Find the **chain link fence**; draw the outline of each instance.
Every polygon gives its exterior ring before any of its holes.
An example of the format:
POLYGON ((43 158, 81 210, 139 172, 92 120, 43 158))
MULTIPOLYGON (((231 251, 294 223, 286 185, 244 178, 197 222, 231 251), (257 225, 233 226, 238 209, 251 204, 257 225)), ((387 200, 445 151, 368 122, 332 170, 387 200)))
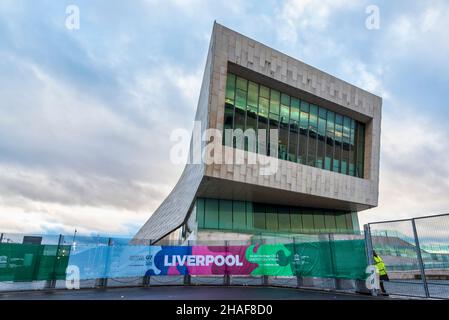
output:
POLYGON ((408 296, 449 299, 449 214, 423 217, 419 218, 391 221, 371 223, 365 226, 365 230, 369 244, 383 260, 390 280, 384 283, 387 293, 408 296))

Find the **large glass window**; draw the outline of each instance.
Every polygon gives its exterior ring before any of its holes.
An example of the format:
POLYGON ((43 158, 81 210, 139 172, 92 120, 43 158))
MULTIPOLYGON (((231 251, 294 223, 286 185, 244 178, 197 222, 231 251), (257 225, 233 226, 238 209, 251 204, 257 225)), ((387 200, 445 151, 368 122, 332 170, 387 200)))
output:
POLYGON ((199 229, 223 230, 245 232, 306 233, 352 232, 354 228, 358 230, 358 221, 356 213, 336 211, 311 209, 285 206, 280 206, 242 201, 224 200, 208 199, 198 198, 196 202, 196 212, 199 229))
MULTIPOLYGON (((363 178, 364 168, 365 125, 350 118, 275 90, 232 74, 228 74, 225 99, 224 129, 259 129, 266 130, 265 140, 257 141, 257 152, 269 155, 269 129, 278 129, 278 158, 362 178, 363 178)), ((248 142, 245 138, 244 148, 248 151, 248 142)))

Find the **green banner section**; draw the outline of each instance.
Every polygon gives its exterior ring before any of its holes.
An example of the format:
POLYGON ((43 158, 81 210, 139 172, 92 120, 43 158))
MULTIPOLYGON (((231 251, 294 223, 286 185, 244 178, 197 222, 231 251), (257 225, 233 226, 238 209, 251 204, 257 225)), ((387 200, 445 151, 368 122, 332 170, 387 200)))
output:
POLYGON ((363 240, 341 240, 337 241, 308 242, 293 244, 269 244, 257 246, 250 246, 246 252, 246 259, 250 262, 255 263, 259 266, 252 273, 252 275, 285 276, 320 277, 324 278, 357 279, 364 280, 366 277, 365 271, 366 267, 366 258, 365 245, 363 240))
POLYGON ((50 280, 55 279, 60 280, 64 280, 66 276, 66 270, 68 263, 70 251, 70 246, 46 245, 24 244, 0 244, 0 281, 6 281, 25 282, 39 280, 50 280))

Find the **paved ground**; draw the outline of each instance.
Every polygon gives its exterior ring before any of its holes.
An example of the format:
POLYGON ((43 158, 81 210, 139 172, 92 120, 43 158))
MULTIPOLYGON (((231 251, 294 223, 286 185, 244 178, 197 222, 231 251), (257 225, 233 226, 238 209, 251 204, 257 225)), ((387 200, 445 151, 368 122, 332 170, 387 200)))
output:
POLYGON ((85 289, 73 291, 64 290, 60 290, 52 292, 43 292, 41 291, 33 292, 0 293, 0 300, 123 300, 211 300, 359 300, 376 299, 370 296, 332 293, 308 290, 291 289, 287 288, 257 287, 183 287, 174 286, 170 287, 128 288, 113 288, 105 290, 91 289, 85 289))

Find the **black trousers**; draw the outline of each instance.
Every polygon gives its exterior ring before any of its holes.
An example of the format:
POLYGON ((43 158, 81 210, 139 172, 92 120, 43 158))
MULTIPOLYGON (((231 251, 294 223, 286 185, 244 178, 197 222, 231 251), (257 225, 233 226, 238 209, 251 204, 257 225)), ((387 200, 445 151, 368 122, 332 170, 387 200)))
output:
POLYGON ((383 282, 385 281, 389 281, 389 279, 388 275, 380 275, 380 286, 382 293, 386 293, 386 290, 385 290, 383 282))

